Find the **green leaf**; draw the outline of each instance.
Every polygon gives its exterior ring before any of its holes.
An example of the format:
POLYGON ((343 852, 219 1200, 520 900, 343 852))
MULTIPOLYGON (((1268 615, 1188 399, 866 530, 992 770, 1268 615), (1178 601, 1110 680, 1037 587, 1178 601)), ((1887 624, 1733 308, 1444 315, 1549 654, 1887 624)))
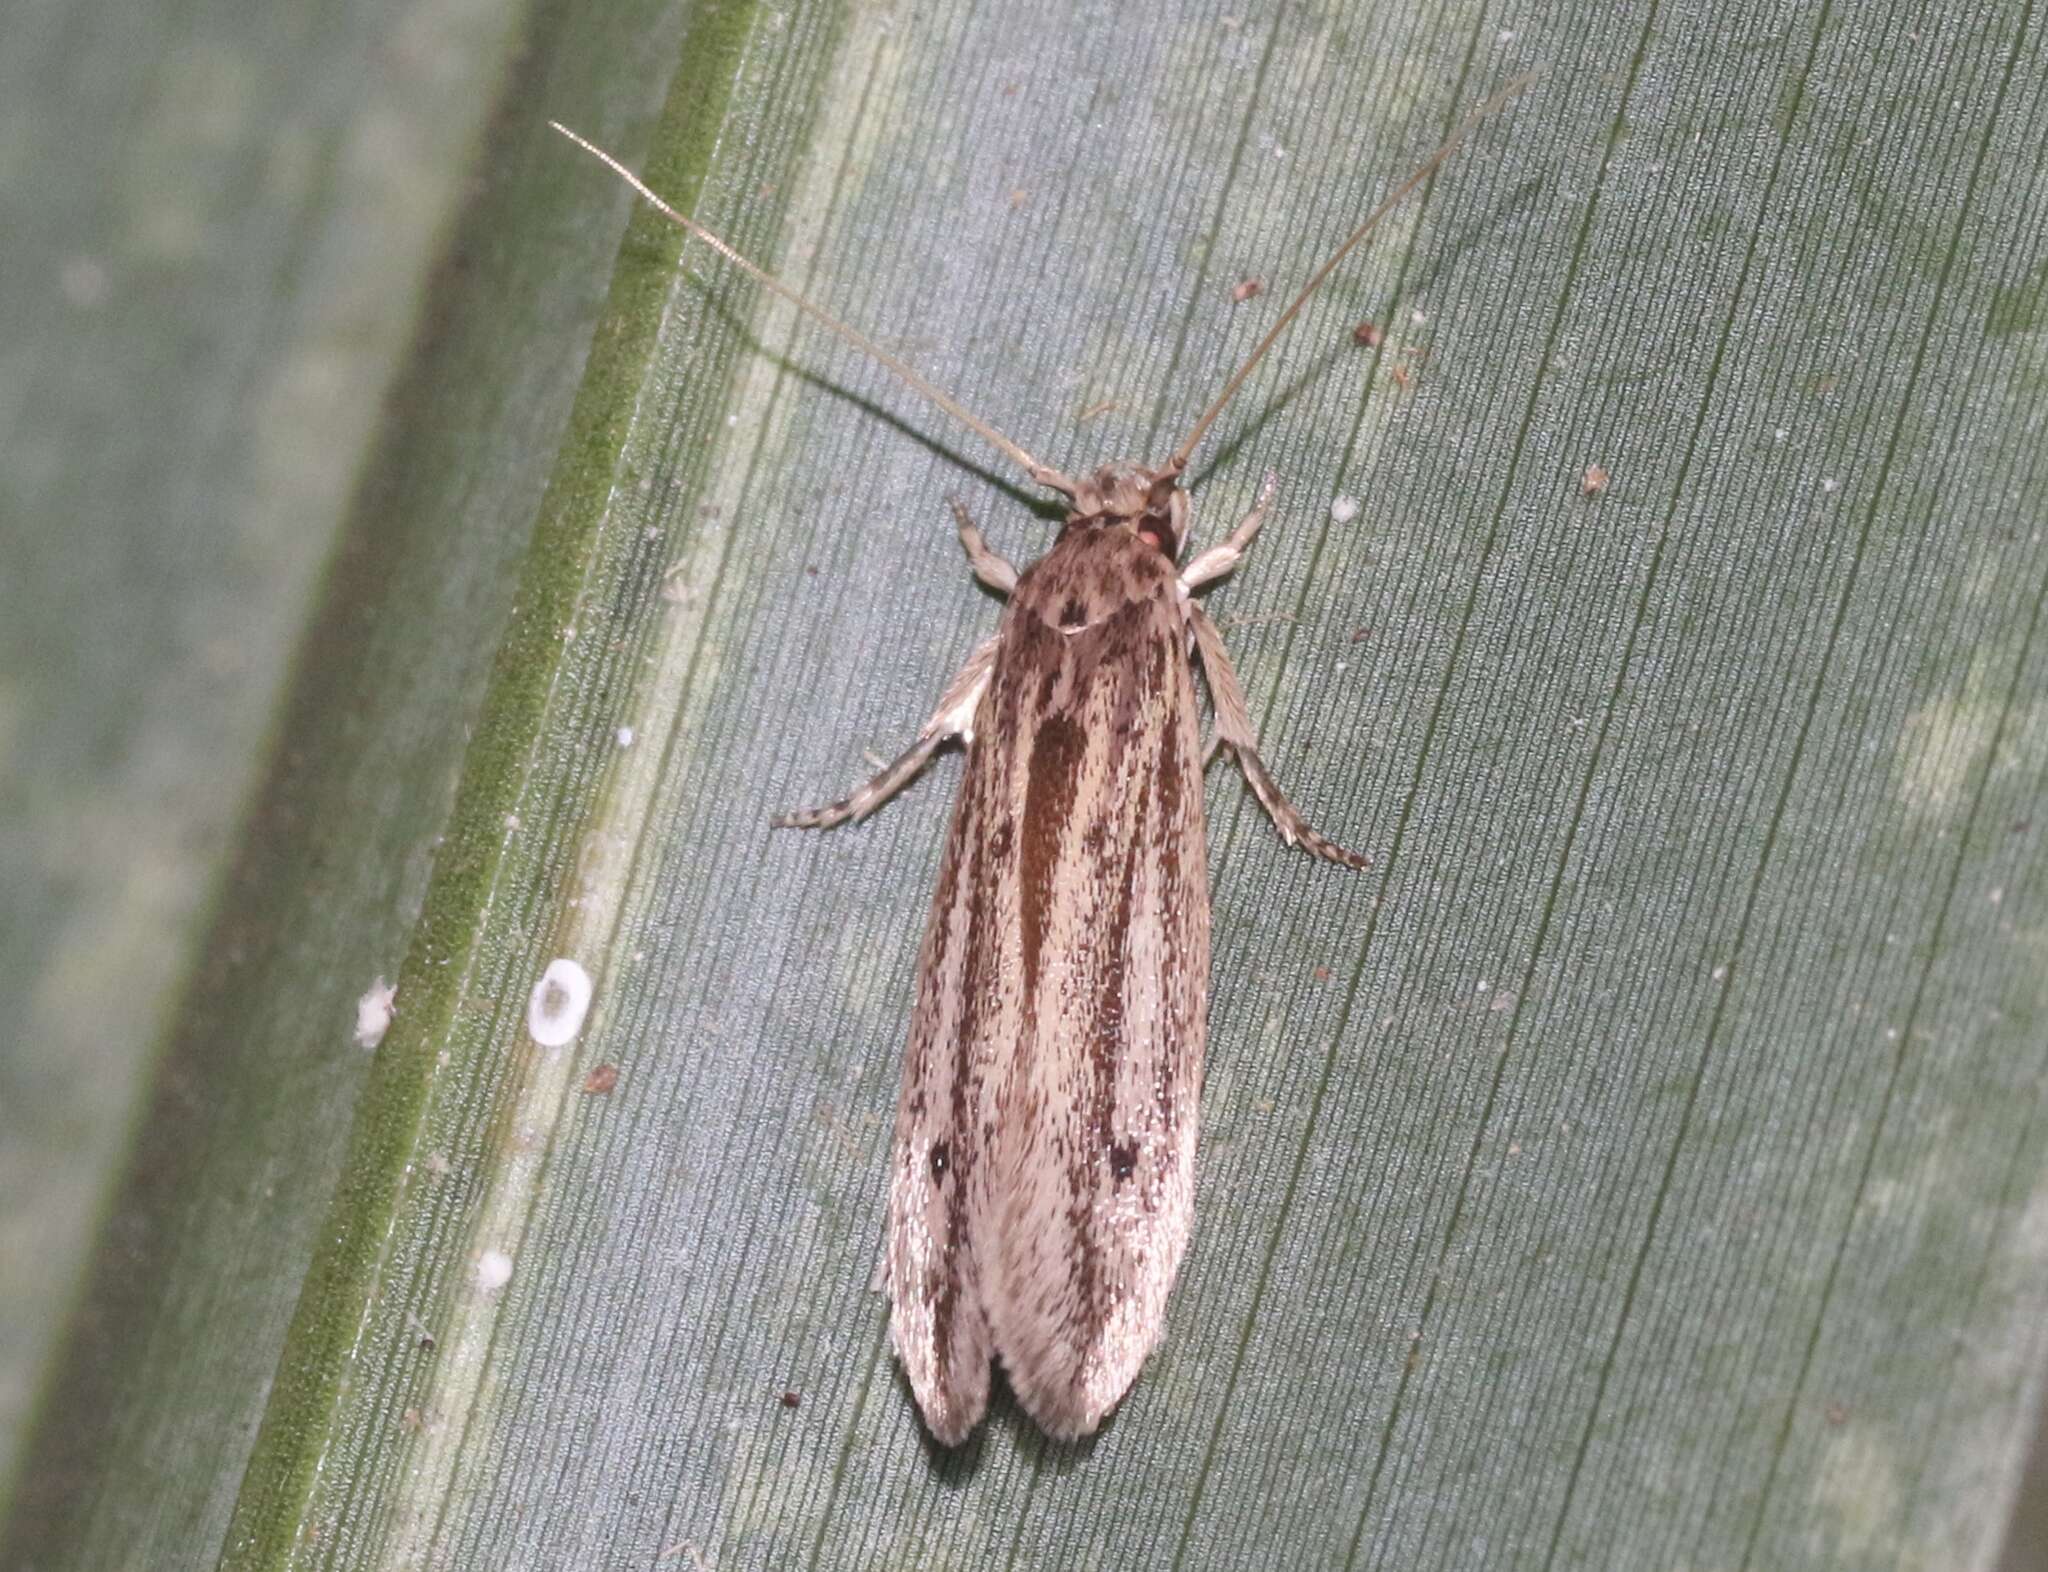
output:
POLYGON ((1911 17, 1864 5, 1757 12, 1388 10, 772 9, 737 3, 654 19, 632 67, 668 97, 651 138, 574 113, 599 99, 569 22, 536 27, 345 538, 414 552, 334 590, 308 641, 279 763, 175 1034, 158 1103, 30 1456, 7 1553, 51 1567, 218 1556, 227 1565, 1975 1566, 1998 1555, 2040 1395, 2048 1301, 2048 638, 2045 29, 2028 3, 1911 17), (1160 1352, 1098 1438, 1054 1447, 1006 1401, 957 1454, 925 1442, 869 1290, 912 965, 958 764, 943 762, 859 830, 770 834, 769 812, 828 799, 905 741, 996 610, 959 562, 943 500, 957 495, 1014 560, 1042 551, 1054 520, 976 439, 644 211, 628 224, 572 409, 549 399, 626 194, 539 123, 552 114, 611 140, 683 207, 1062 468, 1163 457, 1321 256, 1483 96, 1527 65, 1545 72, 1331 280, 1196 457, 1197 538, 1215 539, 1275 469, 1281 504, 1243 569, 1213 595, 1275 773, 1321 827, 1376 856, 1355 876, 1285 850, 1225 763, 1208 776, 1216 933, 1195 1242, 1160 1352), (315 920, 353 846, 394 892, 432 793, 381 819, 362 760, 447 759, 468 705, 476 721, 399 984, 399 1018, 367 1074, 263 1072, 341 1039, 379 910, 361 891, 315 920), (440 645, 412 570, 470 555, 493 661, 440 645), (596 1006, 572 1050, 543 1052, 525 1034, 528 992, 558 955, 595 977, 596 1006), (474 488, 533 529, 507 613, 490 532, 461 529, 474 488), (309 1154, 275 1215, 260 1186, 309 1154), (220 1107, 193 1096, 220 1050, 220 1107))

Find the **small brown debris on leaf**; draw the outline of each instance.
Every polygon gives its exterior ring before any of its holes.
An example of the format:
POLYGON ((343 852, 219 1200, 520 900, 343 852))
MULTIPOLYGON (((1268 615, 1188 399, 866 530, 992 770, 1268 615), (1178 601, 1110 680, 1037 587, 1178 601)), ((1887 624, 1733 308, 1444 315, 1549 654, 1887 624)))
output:
POLYGON ((1583 494, 1588 497, 1597 497, 1607 489, 1610 481, 1609 471, 1599 463, 1588 464, 1583 474, 1581 483, 1583 494))
POLYGON ((1265 287, 1263 278, 1247 277, 1238 282, 1231 291, 1231 297, 1234 303, 1242 304, 1252 299, 1261 293, 1265 287))
POLYGON ((781 1404, 784 1408, 793 1410, 799 1407, 801 1401, 800 1394, 793 1390, 786 1390, 781 1393, 780 1400, 781 1404))
POLYGON ((1353 629, 1350 638, 1351 644, 1358 644, 1370 637, 1372 630, 1367 626, 1360 626, 1353 629))
POLYGON ((1837 1401, 1831 1401, 1825 1407, 1825 1418, 1830 1425, 1837 1426, 1845 1424, 1850 1416, 1849 1409, 1843 1404, 1837 1401))
POLYGON ((1083 424, 1118 408, 1116 401, 1105 398, 1089 406, 1076 417, 1076 424, 1083 424))
POLYGON ((1372 321, 1364 321, 1355 326, 1352 333, 1353 341, 1361 347, 1370 349, 1378 347, 1382 338, 1381 329, 1372 321))
POLYGON ((1393 366, 1390 375, 1397 388, 1404 393, 1410 391, 1412 378, 1408 368, 1403 364, 1398 363, 1393 366))
POLYGON ((604 1095, 614 1090, 619 1081, 619 1071, 615 1064, 605 1063, 595 1067, 586 1075, 581 1088, 584 1093, 590 1095, 604 1095))
POLYGON ((1325 965, 1318 965, 1312 969, 1314 980, 1319 983, 1326 983, 1330 981, 1333 974, 1330 968, 1325 965))

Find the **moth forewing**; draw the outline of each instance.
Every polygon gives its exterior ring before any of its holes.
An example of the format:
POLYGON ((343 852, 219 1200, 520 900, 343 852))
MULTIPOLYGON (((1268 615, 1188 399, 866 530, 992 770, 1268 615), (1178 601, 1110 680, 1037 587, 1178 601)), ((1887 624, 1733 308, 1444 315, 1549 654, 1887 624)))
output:
POLYGON ((1366 865, 1304 822, 1259 759, 1248 708, 1218 630, 1190 595, 1235 567, 1258 530, 1273 490, 1270 475, 1254 510, 1221 542, 1176 571, 1192 518, 1181 476, 1200 439, 1329 272, 1529 77, 1499 91, 1370 214, 1310 279, 1160 467, 1113 463, 1075 480, 1049 467, 865 336, 832 318, 659 198, 614 157, 557 125, 671 220, 884 366, 1069 502, 1062 530, 1048 554, 1022 574, 992 551, 957 502, 959 535, 977 577, 1010 598, 996 633, 971 654, 908 750, 840 802, 776 818, 776 826, 822 828, 865 816, 914 776, 947 739, 967 741, 967 760, 925 932, 894 1134, 884 1263, 893 1344, 933 1437, 949 1446, 963 1440, 986 1411, 992 1360, 1000 1360, 1019 1402, 1050 1435, 1068 1440, 1093 1431, 1127 1391, 1162 1331, 1167 1297, 1190 1237, 1210 939, 1199 714, 1191 662, 1199 657, 1212 700, 1217 744, 1235 754, 1257 798, 1287 842, 1353 868, 1366 865))
MULTIPOLYGON (((1023 577, 1008 612, 963 798, 981 805, 987 895, 939 884, 961 909, 958 926, 994 972, 955 1043, 933 1046, 988 1066, 977 1107, 957 1128, 983 1169, 976 1256, 991 1342, 1021 1403, 1050 1434, 1070 1438, 1093 1429, 1127 1388, 1162 1329, 1165 1300, 1191 1228, 1194 1134, 1204 1030, 1209 928, 1202 821, 1199 727, 1177 581, 1170 561, 1133 529, 1070 524, 1050 554, 1023 577)), ((915 1026, 905 1105, 919 1096, 911 1078, 921 1057, 915 1026)), ((934 905, 933 933, 953 930, 934 905)), ((947 862, 974 854, 949 841, 947 862)))

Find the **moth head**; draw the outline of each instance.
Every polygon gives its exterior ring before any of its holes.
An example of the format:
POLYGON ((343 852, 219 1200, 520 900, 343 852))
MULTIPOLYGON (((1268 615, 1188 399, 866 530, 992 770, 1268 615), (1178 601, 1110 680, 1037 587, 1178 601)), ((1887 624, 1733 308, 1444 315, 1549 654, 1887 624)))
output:
POLYGON ((1182 467, 1177 463, 1155 470, 1125 462, 1107 464, 1076 483, 1067 523, 1098 527, 1124 527, 1159 549, 1170 560, 1176 560, 1189 528, 1189 497, 1180 485, 1182 467))

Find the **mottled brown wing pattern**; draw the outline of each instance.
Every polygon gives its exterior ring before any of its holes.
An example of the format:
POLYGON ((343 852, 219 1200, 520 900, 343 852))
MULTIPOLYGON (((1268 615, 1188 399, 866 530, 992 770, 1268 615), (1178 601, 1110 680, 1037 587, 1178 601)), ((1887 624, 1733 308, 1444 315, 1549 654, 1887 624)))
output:
POLYGON ((954 813, 920 956, 919 979, 895 1127, 885 1262, 890 1293, 892 1341, 932 1433, 948 1446, 964 1439, 986 1409, 992 1348, 976 1242, 987 1189, 986 1144, 980 1113, 991 1058, 1014 1011, 1005 1010, 993 937, 1012 925, 1003 903, 1015 899, 983 826, 999 811, 1002 739, 979 725, 954 813))
POLYGON ((897 1128, 889 1247, 893 1338, 934 1435, 947 1443, 966 1435, 985 1406, 989 1354, 999 1355, 1025 1408, 1053 1436, 1090 1432, 1128 1388, 1161 1331, 1164 1303, 1189 1237, 1209 940, 1198 727, 1184 617, 1170 560, 1127 530, 1073 529, 1020 583, 1004 622, 928 927, 897 1128))

